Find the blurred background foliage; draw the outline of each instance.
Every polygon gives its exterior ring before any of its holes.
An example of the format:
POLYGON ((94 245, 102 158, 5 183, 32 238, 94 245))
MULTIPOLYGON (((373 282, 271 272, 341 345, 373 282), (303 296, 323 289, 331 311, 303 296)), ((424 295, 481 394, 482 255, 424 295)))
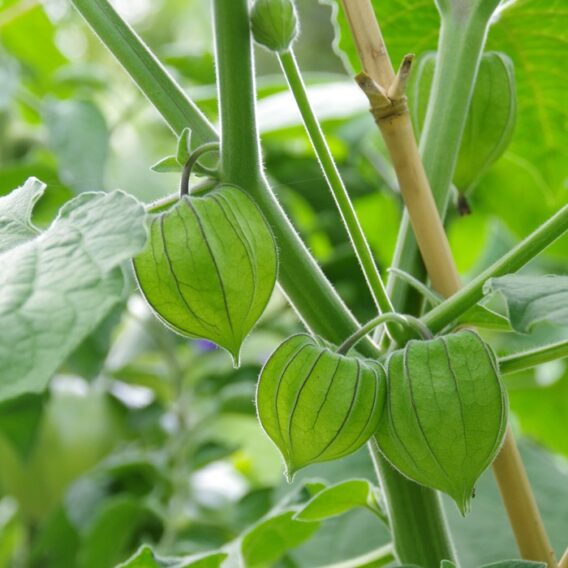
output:
MULTIPOLYGON (((0 410, 0 567, 107 568, 125 560, 142 543, 152 543, 162 555, 191 554, 215 549, 231 542, 280 503, 304 501, 310 494, 306 479, 318 478, 330 483, 351 477, 374 477, 366 450, 340 462, 309 468, 289 487, 284 481, 278 455, 257 424, 253 400, 257 373, 269 353, 285 337, 302 326, 279 292, 245 347, 240 370, 233 369, 229 357, 206 342, 185 341, 166 330, 152 316, 131 284, 131 294, 61 368, 46 395, 29 396, 3 404, 0 410)), ((33 214, 36 225, 46 227, 63 203, 81 191, 121 188, 147 202, 177 191, 178 175, 153 173, 150 166, 175 151, 176 139, 65 0, 0 0, 0 196, 36 175, 49 186, 33 214)), ((499 256, 567 201, 567 111, 565 102, 566 68, 561 62, 568 24, 562 1, 518 0, 498 17, 489 37, 489 48, 506 52, 515 64, 519 105, 517 126, 509 149, 468 194, 472 215, 461 217, 451 204, 447 231, 464 280, 499 256)), ((298 0, 303 30, 296 50, 317 110, 381 269, 386 272, 392 257, 402 208, 396 182, 363 98, 346 73, 345 64, 358 68, 346 35, 339 40, 348 57, 335 54, 331 6, 311 0, 298 0)), ((347 303, 362 320, 372 317, 372 305, 339 219, 274 58, 257 49, 258 109, 266 167, 272 186, 304 238, 347 303)), ((568 369, 560 362, 507 378, 516 431, 554 544, 565 545, 568 492, 568 369)), ((208 0, 115 0, 116 6, 214 122, 217 110, 208 0)), ((386 529, 369 512, 359 510, 323 523, 316 532, 286 543, 271 557, 256 549, 259 539, 248 539, 252 551, 247 566, 323 567, 365 553, 389 538, 386 529)), ((465 566, 517 555, 492 476, 486 473, 480 484, 471 515, 463 521, 449 503, 448 515, 465 566)), ((408 50, 421 55, 435 48, 438 22, 433 2, 386 0, 377 3, 385 35, 395 62, 408 50)), ((542 326, 528 336, 491 334, 503 353, 566 337, 566 331, 542 326)), ((527 269, 534 272, 566 273, 568 240, 564 238, 527 269)))

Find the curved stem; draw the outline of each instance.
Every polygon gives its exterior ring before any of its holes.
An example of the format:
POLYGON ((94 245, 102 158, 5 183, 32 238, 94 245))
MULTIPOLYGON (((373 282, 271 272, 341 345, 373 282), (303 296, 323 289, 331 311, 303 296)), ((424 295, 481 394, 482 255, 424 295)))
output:
MULTIPOLYGON (((393 312, 394 310, 367 240, 357 217, 356 213, 321 127, 308 98, 306 88, 293 51, 291 50, 277 54, 283 71, 301 114, 308 135, 348 234, 372 296, 379 312, 393 312)), ((396 336, 396 328, 389 327, 389 334, 396 336)))
POLYGON ((517 372, 532 368, 541 364, 568 357, 568 340, 564 340, 556 343, 540 347, 530 350, 505 356, 499 359, 499 366, 501 373, 505 374, 517 372))
POLYGON ((418 319, 412 316, 395 313, 384 313, 374 318, 361 327, 358 331, 353 334, 342 343, 337 349, 337 353, 342 354, 346 354, 362 339, 380 325, 391 321, 396 322, 415 331, 422 339, 432 339, 433 336, 429 329, 418 319))
POLYGON ((189 195, 189 182, 192 170, 200 157, 207 153, 215 151, 219 151, 221 145, 217 142, 211 142, 202 145, 194 150, 184 166, 180 186, 180 196, 189 195))

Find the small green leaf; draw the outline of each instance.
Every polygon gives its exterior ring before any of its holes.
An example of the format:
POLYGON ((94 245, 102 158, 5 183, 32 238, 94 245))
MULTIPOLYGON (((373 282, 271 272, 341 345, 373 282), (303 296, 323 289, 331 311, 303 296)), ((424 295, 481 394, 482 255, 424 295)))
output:
POLYGON ((156 555, 148 545, 144 545, 128 560, 116 567, 119 568, 219 568, 228 555, 228 554, 222 551, 205 553, 179 558, 162 558, 156 555))
POLYGON ((245 567, 250 568, 262 568, 273 565, 289 550, 298 546, 310 538, 319 528, 319 523, 310 523, 294 520, 294 511, 287 511, 282 513, 263 519, 242 537, 241 552, 245 567))
MULTIPOLYGON (((88 335, 95 330, 108 313, 124 296, 124 281, 120 265, 141 249, 146 241, 146 233, 144 225, 145 209, 136 199, 119 191, 108 193, 85 193, 65 204, 48 230, 36 237, 0 253, 0 321, 3 331, 0 340, 0 368, 4 369, 0 383, 0 401, 27 393, 43 391, 51 377, 61 364, 88 335)), ((9 197, 0 198, 0 211, 4 210, 4 205, 9 197)))
MULTIPOLYGON (((507 56, 501 53, 491 52, 483 55, 464 131, 453 182, 462 193, 474 187, 480 178, 503 153, 512 137, 516 116, 516 100, 513 64, 507 56)), ((425 117, 436 57, 436 53, 427 53, 421 59, 417 67, 410 95, 415 123, 421 129, 425 117)))
POLYGON ((385 375, 383 367, 377 362, 342 356, 319 344, 311 336, 300 334, 291 337, 281 344, 270 357, 261 373, 257 393, 257 404, 259 419, 265 431, 283 455, 289 477, 293 477, 294 472, 310 464, 337 459, 354 452, 367 441, 376 429, 384 403, 385 388, 385 375))
POLYGON ((568 276, 547 275, 543 276, 530 276, 508 275, 503 277, 492 279, 487 282, 484 288, 485 294, 499 292, 504 298, 507 304, 511 324, 516 331, 523 333, 530 332, 535 325, 544 322, 562 326, 568 325, 568 276))
POLYGON ((210 340, 229 351, 237 364, 242 343, 262 314, 271 296, 276 281, 277 257, 275 242, 269 227, 257 206, 244 192, 235 186, 224 185, 202 197, 189 196, 182 199, 171 209, 153 218, 150 223, 150 240, 147 247, 133 262, 141 291, 158 317, 173 330, 185 336, 210 340))
POLYGON ((455 323, 461 326, 471 326, 479 328, 503 331, 512 331, 511 325, 508 318, 482 305, 476 304, 459 317, 455 323))
POLYGON ((506 393, 499 376, 495 357, 489 346, 474 332, 465 331, 428 341, 410 341, 404 350, 394 352, 387 362, 387 403, 377 433, 379 448, 386 458, 402 473, 417 483, 442 491, 452 496, 463 515, 467 512, 476 481, 497 455, 505 433, 507 421, 507 408, 506 393))
POLYGON ((151 167, 151 170, 158 173, 180 173, 183 168, 179 163, 176 156, 168 156, 159 161, 151 167))
POLYGON ((324 489, 314 496, 295 516, 296 519, 303 521, 321 521, 341 515, 348 511, 358 507, 368 508, 374 512, 379 509, 377 499, 377 490, 369 481, 360 479, 352 479, 329 487, 324 489))
POLYGON ((32 238, 38 234, 38 230, 33 225, 31 221, 32 213, 34 206, 44 193, 46 185, 35 178, 29 178, 24 185, 16 189, 6 196, 0 198, 0 253, 32 238))
POLYGON ((191 148, 191 131, 189 128, 185 128, 179 137, 178 142, 177 149, 176 160, 179 166, 183 167, 187 162, 190 156, 191 148))

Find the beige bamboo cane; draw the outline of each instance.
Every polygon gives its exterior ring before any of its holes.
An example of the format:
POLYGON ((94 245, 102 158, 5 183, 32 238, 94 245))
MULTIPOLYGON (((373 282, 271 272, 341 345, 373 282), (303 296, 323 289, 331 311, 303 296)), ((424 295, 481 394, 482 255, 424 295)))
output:
MULTIPOLYGON (((405 88, 412 60, 411 56, 406 56, 398 72, 394 73, 376 16, 369 0, 342 0, 345 11, 365 73, 357 75, 357 81, 371 102, 371 111, 380 129, 391 157, 420 251, 434 289, 446 297, 450 296, 460 288, 461 284, 445 231, 430 188, 413 131, 405 95, 405 88)), ((556 568, 555 556, 547 535, 523 464, 513 435, 509 428, 502 450, 492 466, 521 554, 525 559, 546 562, 550 568, 556 568)))

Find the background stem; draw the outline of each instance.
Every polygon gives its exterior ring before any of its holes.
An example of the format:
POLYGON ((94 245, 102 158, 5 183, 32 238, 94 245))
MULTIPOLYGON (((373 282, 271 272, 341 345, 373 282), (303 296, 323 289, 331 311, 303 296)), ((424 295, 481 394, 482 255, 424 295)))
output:
POLYGON ((460 316, 484 297, 483 288, 488 279, 515 272, 521 268, 550 245, 568 230, 568 205, 566 205, 495 263, 478 275, 468 284, 443 303, 438 305, 422 317, 423 322, 433 333, 437 333, 460 316))
POLYGON ((502 374, 513 373, 532 368, 541 364, 568 357, 568 340, 564 340, 556 343, 540 347, 530 350, 505 356, 499 359, 499 366, 502 374))

